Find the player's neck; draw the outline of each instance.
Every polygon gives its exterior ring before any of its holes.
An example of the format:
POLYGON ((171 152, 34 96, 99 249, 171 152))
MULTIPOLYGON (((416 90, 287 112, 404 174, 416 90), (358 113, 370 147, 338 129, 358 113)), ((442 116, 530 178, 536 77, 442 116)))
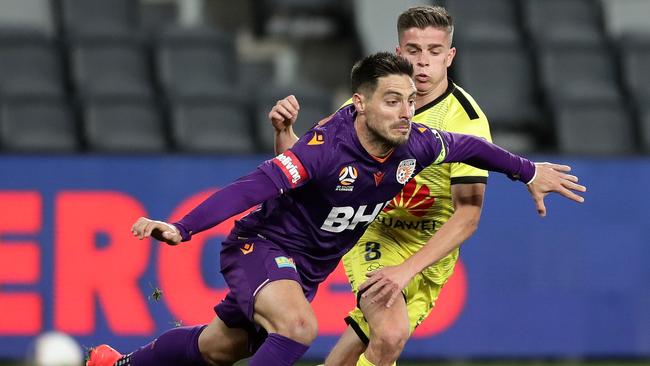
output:
POLYGON ((446 76, 440 83, 429 90, 420 94, 419 90, 416 95, 415 104, 416 102, 416 108, 419 108, 428 104, 432 102, 445 93, 449 85, 449 81, 446 76))
POLYGON ((394 150, 394 146, 381 140, 377 139, 376 135, 368 129, 365 121, 365 117, 358 115, 354 122, 355 130, 360 143, 367 153, 376 158, 382 158, 387 156, 394 150))

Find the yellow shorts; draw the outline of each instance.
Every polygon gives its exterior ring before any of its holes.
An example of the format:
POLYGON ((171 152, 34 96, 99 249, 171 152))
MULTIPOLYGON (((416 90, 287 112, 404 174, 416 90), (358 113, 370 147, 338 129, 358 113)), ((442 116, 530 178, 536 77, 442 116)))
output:
MULTIPOLYGON (((400 264, 413 253, 405 249, 392 239, 388 238, 369 229, 359 241, 343 258, 344 267, 354 293, 358 295, 358 288, 367 278, 367 273, 386 266, 391 266, 400 264)), ((430 313, 434 306, 442 287, 451 273, 442 281, 438 278, 435 282, 419 272, 402 291, 406 302, 410 326, 410 335, 414 330, 430 313)), ((358 305, 345 320, 355 331, 362 341, 368 345, 370 332, 368 324, 358 305)))

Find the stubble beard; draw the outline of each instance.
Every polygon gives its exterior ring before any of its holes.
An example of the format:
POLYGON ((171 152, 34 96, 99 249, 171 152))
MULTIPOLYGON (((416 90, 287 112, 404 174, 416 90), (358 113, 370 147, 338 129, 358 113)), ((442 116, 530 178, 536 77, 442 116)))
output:
POLYGON ((403 144, 407 141, 410 134, 410 130, 406 135, 400 136, 392 136, 386 131, 382 131, 373 124, 371 123, 367 123, 368 131, 370 132, 372 141, 380 145, 384 148, 388 150, 399 146, 403 144))

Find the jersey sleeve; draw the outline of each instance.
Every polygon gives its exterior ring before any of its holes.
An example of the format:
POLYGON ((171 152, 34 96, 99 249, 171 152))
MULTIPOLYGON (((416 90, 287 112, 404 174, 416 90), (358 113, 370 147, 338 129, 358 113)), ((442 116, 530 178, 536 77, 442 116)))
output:
MULTIPOLYGON (((447 123, 446 130, 450 132, 471 135, 484 138, 486 141, 492 142, 489 126, 488 119, 471 97, 465 96, 470 99, 475 111, 477 111, 478 118, 471 119, 466 113, 459 113, 451 116, 451 120, 447 123)), ((463 163, 450 163, 450 172, 451 184, 476 183, 487 183, 488 172, 463 163)))
POLYGON ((259 167, 271 180, 281 193, 297 188, 307 183, 318 174, 318 167, 322 167, 328 157, 328 144, 325 138, 325 131, 319 126, 315 126, 304 135, 289 149, 273 158, 262 163, 259 167))

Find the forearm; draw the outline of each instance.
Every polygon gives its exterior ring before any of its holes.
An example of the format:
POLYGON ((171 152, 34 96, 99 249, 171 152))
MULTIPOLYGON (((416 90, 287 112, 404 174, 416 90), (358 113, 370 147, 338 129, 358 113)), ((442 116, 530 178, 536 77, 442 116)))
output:
POLYGON ((480 207, 478 213, 464 214, 458 211, 454 213, 447 222, 443 224, 440 228, 427 242, 422 248, 404 262, 405 267, 412 271, 411 277, 444 258, 449 254, 456 249, 473 234, 476 229, 480 215, 480 207))
POLYGON ((530 183, 534 177, 535 173, 535 165, 529 160, 511 153, 481 138, 469 135, 450 133, 439 131, 446 143, 448 151, 446 156, 443 162, 462 162, 476 167, 482 169, 503 173, 507 175, 512 179, 519 180, 525 183, 530 183))
POLYGON ((279 154, 284 152, 290 148, 298 141, 298 137, 293 130, 292 126, 288 126, 288 127, 282 130, 275 130, 274 145, 275 153, 279 154))
POLYGON ((241 178, 213 194, 198 206, 191 211, 179 221, 174 224, 179 230, 184 242, 189 240, 192 235, 200 232, 212 227, 233 216, 249 208, 265 201, 275 196, 279 193, 276 187, 268 176, 257 168, 255 171, 241 178))

